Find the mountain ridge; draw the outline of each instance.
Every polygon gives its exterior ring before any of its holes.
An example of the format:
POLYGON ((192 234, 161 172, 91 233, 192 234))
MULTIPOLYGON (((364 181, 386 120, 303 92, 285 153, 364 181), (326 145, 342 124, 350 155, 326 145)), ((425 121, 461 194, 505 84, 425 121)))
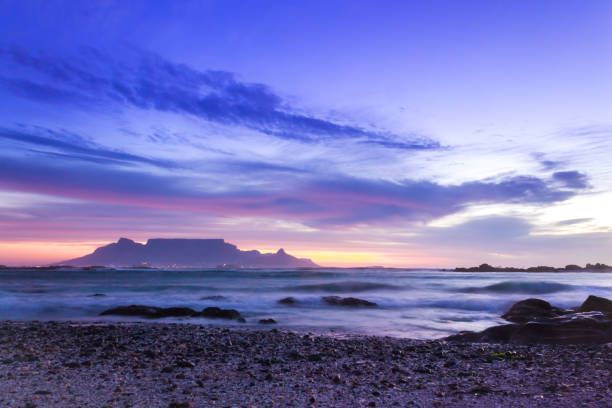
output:
POLYGON ((176 238, 152 238, 147 240, 146 244, 138 243, 130 239, 122 237, 117 241, 95 249, 91 254, 56 263, 55 265, 80 266, 98 265, 103 266, 120 266, 185 267, 207 267, 230 266, 247 268, 252 267, 316 267, 319 266, 307 258, 298 258, 288 254, 281 248, 275 253, 262 253, 257 250, 244 251, 220 238, 202 239, 176 238))

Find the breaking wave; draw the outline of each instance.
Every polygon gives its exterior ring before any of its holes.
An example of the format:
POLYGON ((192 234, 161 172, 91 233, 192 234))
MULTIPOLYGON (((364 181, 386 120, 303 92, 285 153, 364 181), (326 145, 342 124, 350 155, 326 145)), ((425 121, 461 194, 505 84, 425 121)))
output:
POLYGON ((543 294, 574 290, 574 286, 553 282, 540 281, 530 282, 506 281, 482 287, 467 287, 456 290, 463 293, 499 293, 510 294, 514 293, 521 294, 543 294))
POLYGON ((320 284, 315 284, 301 285, 286 287, 284 290, 306 292, 325 292, 348 293, 353 293, 377 290, 393 290, 404 289, 406 288, 394 285, 372 282, 350 281, 345 281, 343 282, 336 282, 320 284))

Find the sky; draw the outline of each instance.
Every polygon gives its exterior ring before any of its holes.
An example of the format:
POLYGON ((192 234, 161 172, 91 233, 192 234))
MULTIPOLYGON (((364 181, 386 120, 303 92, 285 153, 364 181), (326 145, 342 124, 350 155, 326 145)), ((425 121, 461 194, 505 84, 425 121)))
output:
POLYGON ((455 267, 481 264, 528 266, 612 261, 612 2, 605 0, 517 1, 263 1, 0 1, 0 265, 45 264, 79 256, 124 236, 142 242, 154 237, 223 238, 243 249, 286 252, 329 266, 455 267))

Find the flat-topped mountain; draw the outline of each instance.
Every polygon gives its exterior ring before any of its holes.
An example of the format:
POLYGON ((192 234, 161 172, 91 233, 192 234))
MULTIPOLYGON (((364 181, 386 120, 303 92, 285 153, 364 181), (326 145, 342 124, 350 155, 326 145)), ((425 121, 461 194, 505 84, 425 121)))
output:
POLYGON ((150 239, 144 245, 125 238, 120 238, 117 242, 98 248, 91 254, 58 263, 62 265, 79 266, 99 265, 110 266, 125 266, 144 265, 158 267, 176 266, 181 267, 216 267, 220 265, 229 265, 239 267, 267 267, 271 268, 280 267, 314 267, 318 266, 309 259, 297 258, 286 253, 282 248, 275 253, 261 253, 257 250, 245 251, 240 250, 234 245, 226 242, 222 239, 150 239))

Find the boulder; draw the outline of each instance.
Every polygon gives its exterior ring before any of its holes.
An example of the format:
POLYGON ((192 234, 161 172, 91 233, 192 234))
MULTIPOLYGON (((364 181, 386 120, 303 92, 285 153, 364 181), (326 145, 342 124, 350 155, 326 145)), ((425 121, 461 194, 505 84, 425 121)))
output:
POLYGON ((200 314, 200 316, 210 318, 216 318, 234 320, 240 319, 241 317, 240 313, 236 310, 232 309, 222 309, 218 307, 206 307, 200 314))
POLYGON ((321 299, 327 303, 331 305, 339 306, 354 307, 374 307, 379 306, 375 303, 362 299, 350 297, 342 298, 338 296, 326 296, 321 299))
POLYGON ((270 318, 266 319, 260 319, 259 322, 261 324, 275 324, 277 323, 274 319, 270 318))
POLYGON ((163 308, 151 306, 139 305, 131 305, 127 306, 121 306, 103 311, 100 315, 138 316, 150 318, 174 317, 187 316, 195 316, 199 314, 195 310, 185 307, 177 307, 163 308))
POLYGON ((516 303, 505 313, 501 317, 508 321, 516 323, 526 323, 530 321, 538 319, 555 317, 564 314, 563 310, 552 306, 547 302, 543 300, 534 298, 523 300, 516 303))
POLYGON ((455 342, 485 342, 494 343, 527 344, 603 344, 612 342, 612 315, 606 312, 612 303, 609 299, 590 296, 577 311, 563 311, 550 305, 546 302, 536 299, 529 299, 516 303, 503 317, 508 320, 514 319, 517 323, 497 326, 492 327, 480 332, 462 332, 445 338, 445 340, 455 342))
POLYGON ((297 303, 297 301, 295 298, 291 297, 287 297, 279 300, 278 301, 279 304, 283 304, 292 305, 297 303))
POLYGON ((578 309, 578 312, 587 312, 598 311, 603 313, 607 315, 612 315, 612 301, 608 299, 601 297, 590 295, 583 303, 578 309))

